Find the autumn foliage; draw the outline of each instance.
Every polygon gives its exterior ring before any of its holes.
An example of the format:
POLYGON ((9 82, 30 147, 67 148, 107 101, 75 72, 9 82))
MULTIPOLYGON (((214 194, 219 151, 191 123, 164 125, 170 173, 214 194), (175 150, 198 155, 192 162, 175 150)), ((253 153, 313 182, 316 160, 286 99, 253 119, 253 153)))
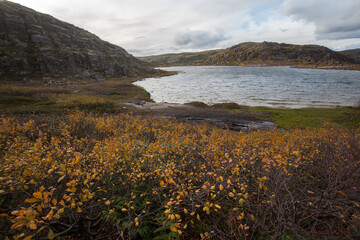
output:
POLYGON ((129 115, 94 115, 76 111, 65 116, 46 115, 17 117, 6 116, 0 117, 0 238, 19 239, 35 239, 64 237, 74 239, 255 239, 263 237, 267 239, 323 239, 331 237, 342 239, 354 239, 360 236, 360 129, 340 129, 326 124, 321 130, 311 130, 234 132, 205 125, 186 124, 164 119, 134 117, 129 115))

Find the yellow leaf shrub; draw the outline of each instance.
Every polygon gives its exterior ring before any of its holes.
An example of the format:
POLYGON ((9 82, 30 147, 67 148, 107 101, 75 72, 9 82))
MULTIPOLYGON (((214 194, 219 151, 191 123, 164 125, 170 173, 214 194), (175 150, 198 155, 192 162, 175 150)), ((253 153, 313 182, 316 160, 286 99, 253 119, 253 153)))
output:
POLYGON ((216 236, 237 238, 269 236, 280 238, 289 231, 300 238, 316 238, 328 235, 347 238, 358 230, 359 222, 355 215, 360 202, 360 164, 360 136, 359 129, 348 130, 325 126, 319 130, 311 130, 234 132, 206 125, 181 123, 164 119, 135 117, 128 115, 92 115, 77 111, 64 116, 40 116, 31 118, 0 117, 0 197, 1 217, 8 221, 7 237, 50 238, 68 236, 73 239, 88 238, 95 235, 130 238, 141 238, 142 231, 154 237, 161 234, 176 234, 185 239, 216 236), (310 229, 315 223, 319 234, 310 229), (146 232, 145 227, 152 230, 146 232))

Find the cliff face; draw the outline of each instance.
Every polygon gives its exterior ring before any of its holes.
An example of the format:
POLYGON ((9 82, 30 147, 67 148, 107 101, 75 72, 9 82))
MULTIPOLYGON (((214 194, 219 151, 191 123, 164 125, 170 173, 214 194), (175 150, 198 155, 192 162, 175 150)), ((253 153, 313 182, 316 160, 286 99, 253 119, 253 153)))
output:
POLYGON ((235 65, 254 66, 258 65, 267 66, 281 66, 283 65, 312 67, 317 66, 352 66, 357 63, 352 59, 340 53, 331 50, 325 47, 316 45, 294 45, 281 43, 267 42, 257 43, 251 42, 247 42, 225 49, 215 50, 196 53, 182 53, 143 57, 141 59, 155 66, 192 65, 235 65))
POLYGON ((56 19, 50 15, 42 14, 33 10, 11 2, 4 1, 0 1, 0 76, 20 76, 37 75, 62 76, 66 75, 87 77, 98 76, 139 76, 147 73, 153 71, 147 64, 129 54, 122 48, 102 40, 97 36, 75 26, 56 19))

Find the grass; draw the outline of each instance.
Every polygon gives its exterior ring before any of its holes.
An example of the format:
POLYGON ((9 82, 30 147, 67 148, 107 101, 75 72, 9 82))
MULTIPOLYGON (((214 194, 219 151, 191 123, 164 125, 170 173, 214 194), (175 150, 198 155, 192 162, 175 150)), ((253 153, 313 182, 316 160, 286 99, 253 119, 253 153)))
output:
POLYGON ((264 112, 269 113, 270 117, 265 119, 275 122, 278 127, 286 129, 303 128, 310 128, 315 129, 319 128, 326 122, 333 123, 338 125, 342 127, 360 127, 360 109, 353 107, 325 108, 312 108, 290 109, 280 109, 264 107, 253 107, 248 110, 254 112, 264 112))
MULTIPOLYGON (((0 113, 41 113, 62 112, 66 109, 79 109, 85 111, 103 113, 107 112, 112 113, 117 113, 128 111, 128 107, 124 106, 123 103, 130 100, 137 100, 152 101, 149 93, 142 88, 131 84, 138 79, 125 77, 117 79, 108 79, 104 82, 99 83, 94 80, 62 79, 54 79, 51 86, 42 80, 35 80, 27 82, 15 81, 13 83, 0 85, 0 113)), ((360 125, 360 107, 324 108, 281 109, 263 107, 248 107, 239 105, 235 103, 222 103, 211 105, 211 106, 201 102, 192 102, 187 104, 199 108, 218 109, 218 108, 227 110, 235 114, 246 114, 261 120, 266 120, 274 122, 280 128, 286 129, 303 128, 309 128, 313 129, 320 128, 324 122, 328 122, 336 124, 342 127, 348 127, 355 128, 360 125)), ((174 72, 168 73, 160 73, 164 75, 174 74, 174 72)))
POLYGON ((325 108, 307 108, 293 109, 281 108, 259 107, 250 107, 239 105, 235 103, 221 103, 210 105, 208 105, 202 102, 191 102, 186 104, 189 105, 200 108, 205 108, 224 109, 235 114, 246 114, 254 117, 260 120, 265 120, 274 122, 279 128, 288 129, 302 128, 318 129, 326 122, 335 124, 341 127, 356 128, 360 126, 360 107, 347 107, 325 108))
MULTIPOLYGON (((140 87, 131 84, 138 79, 125 77, 117 79, 108 79, 104 82, 100 83, 92 79, 85 80, 71 79, 55 79, 53 84, 49 86, 42 80, 34 80, 27 82, 15 81, 9 84, 4 84, 0 85, 0 113, 41 113, 62 112, 66 109, 78 109, 91 112, 112 112, 124 112, 126 109, 122 103, 129 100, 140 100, 151 101, 150 94, 140 87)), ((168 73, 160 73, 168 75, 168 73)))

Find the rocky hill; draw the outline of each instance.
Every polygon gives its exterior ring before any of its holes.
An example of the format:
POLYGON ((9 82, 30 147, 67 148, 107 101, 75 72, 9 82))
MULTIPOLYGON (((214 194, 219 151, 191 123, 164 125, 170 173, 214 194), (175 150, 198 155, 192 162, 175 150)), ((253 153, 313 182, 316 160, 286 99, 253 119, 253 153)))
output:
POLYGON ((358 48, 359 49, 354 49, 342 51, 340 53, 355 61, 356 63, 360 64, 360 49, 358 48))
POLYGON ((153 71, 147 64, 127 53, 123 48, 102 40, 99 37, 73 25, 59 20, 49 15, 43 14, 15 3, 7 1, 0 1, 0 77, 32 76, 37 75, 44 76, 69 76, 92 77, 140 76, 153 71))
POLYGON ((352 67, 356 68, 356 62, 352 59, 340 53, 331 50, 325 47, 316 45, 294 45, 281 43, 267 42, 257 43, 251 42, 247 42, 225 49, 201 52, 197 53, 185 53, 143 57, 141 59, 150 63, 150 64, 162 66, 181 65, 234 65, 257 66, 275 66, 284 65, 308 67, 352 67))

